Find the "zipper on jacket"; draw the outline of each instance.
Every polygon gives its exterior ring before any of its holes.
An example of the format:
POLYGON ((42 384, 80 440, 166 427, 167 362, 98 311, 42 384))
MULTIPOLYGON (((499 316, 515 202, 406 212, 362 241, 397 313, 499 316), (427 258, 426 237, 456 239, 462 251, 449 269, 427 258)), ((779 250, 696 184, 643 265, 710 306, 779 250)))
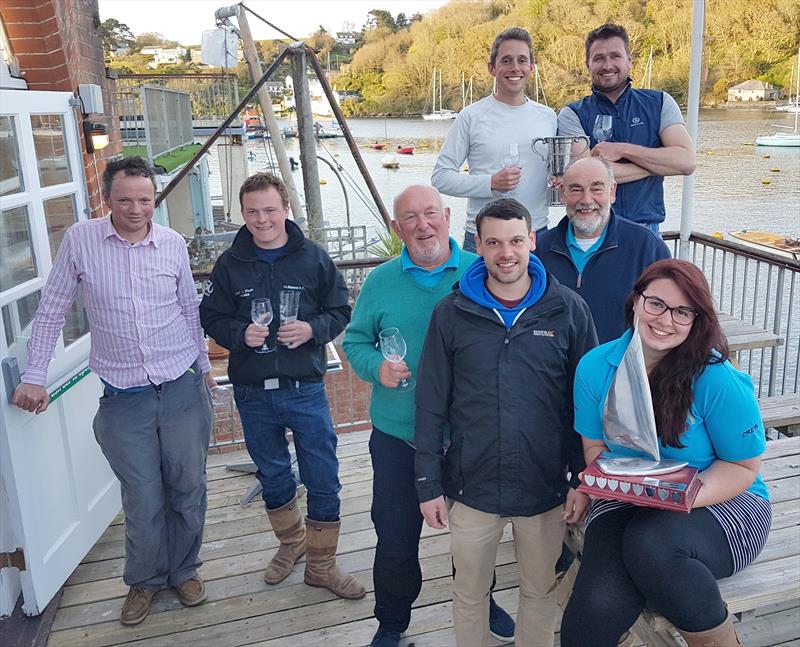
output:
POLYGON ((504 345, 508 345, 510 341, 510 337, 511 329, 507 328, 506 327, 506 332, 504 341, 504 345))
POLYGON ((579 288, 581 287, 582 277, 582 272, 579 272, 577 276, 577 279, 576 288, 580 289, 579 288))

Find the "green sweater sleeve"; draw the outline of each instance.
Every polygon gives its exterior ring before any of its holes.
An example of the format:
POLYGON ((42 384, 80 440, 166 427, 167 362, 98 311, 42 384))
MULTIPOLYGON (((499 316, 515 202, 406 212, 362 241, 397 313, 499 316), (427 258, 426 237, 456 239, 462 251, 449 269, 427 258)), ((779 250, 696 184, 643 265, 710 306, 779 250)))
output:
POLYGON ((377 347, 378 339, 378 312, 373 295, 380 292, 380 288, 372 289, 375 281, 371 281, 370 276, 364 284, 357 300, 351 320, 346 330, 343 345, 343 349, 352 368, 360 378, 368 382, 379 383, 379 373, 383 358, 377 347))

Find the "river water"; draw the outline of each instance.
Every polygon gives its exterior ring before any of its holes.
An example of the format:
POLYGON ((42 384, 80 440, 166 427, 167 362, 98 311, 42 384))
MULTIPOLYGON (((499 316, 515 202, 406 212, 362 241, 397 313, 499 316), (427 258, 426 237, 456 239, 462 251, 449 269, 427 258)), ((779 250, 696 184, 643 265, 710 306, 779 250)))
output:
MULTIPOLYGON (((705 233, 727 232, 745 228, 762 229, 795 236, 800 232, 800 148, 759 147, 754 145, 755 136, 783 130, 778 124, 791 128, 795 117, 786 113, 751 110, 703 110, 700 117, 693 203, 692 230, 705 233)), ((348 123, 381 196, 390 211, 393 197, 410 184, 428 184, 437 156, 452 122, 433 122, 420 119, 350 119, 348 123), (416 145, 415 155, 398 155, 400 169, 383 169, 380 159, 400 145, 416 145), (386 151, 375 151, 366 145, 375 141, 387 142, 386 151)), ((350 201, 350 222, 354 225, 367 225, 371 238, 380 218, 358 197, 359 192, 368 198, 368 192, 343 138, 322 140, 318 145, 318 154, 341 166, 350 201)), ((342 188, 334 173, 320 162, 319 170, 325 222, 333 226, 348 224, 342 188)), ((666 221, 662 229, 679 229, 683 178, 672 177, 665 180, 666 221)), ((265 169, 269 158, 268 141, 247 140, 250 172, 265 169)), ((452 230, 460 241, 465 215, 466 199, 443 196, 452 213, 452 230)), ((219 170, 213 146, 211 164, 211 196, 221 196, 219 170)), ((286 144, 289 155, 299 160, 298 139, 287 139, 286 144)), ((563 207, 551 208, 550 227, 564 215, 563 207)), ((295 183, 302 192, 302 172, 294 172, 295 183)))

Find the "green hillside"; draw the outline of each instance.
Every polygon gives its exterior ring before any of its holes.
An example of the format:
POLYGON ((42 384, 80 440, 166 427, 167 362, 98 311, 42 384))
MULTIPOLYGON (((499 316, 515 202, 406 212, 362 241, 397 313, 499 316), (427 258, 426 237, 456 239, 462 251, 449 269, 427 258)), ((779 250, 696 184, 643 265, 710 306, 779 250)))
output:
MULTIPOLYGON (((348 66, 331 81, 340 89, 360 91, 363 102, 344 102, 348 114, 417 114, 429 107, 433 66, 442 72, 444 107, 460 110, 462 74, 473 81, 475 99, 490 93, 493 83, 485 63, 495 34, 510 26, 522 26, 531 33, 547 103, 556 108, 587 93, 590 81, 585 67, 583 43, 587 32, 607 21, 623 24, 630 34, 634 60, 632 74, 638 87, 652 46, 652 87, 668 90, 682 104, 686 99, 690 63, 692 7, 691 0, 662 1, 620 0, 454 0, 421 20, 402 26, 380 21, 365 29, 363 43, 348 66)), ((800 3, 796 0, 707 0, 702 100, 706 105, 725 100, 728 87, 749 79, 761 79, 788 90, 790 71, 796 64, 796 53, 800 35, 800 3)), ((532 80, 529 95, 535 94, 532 80)))

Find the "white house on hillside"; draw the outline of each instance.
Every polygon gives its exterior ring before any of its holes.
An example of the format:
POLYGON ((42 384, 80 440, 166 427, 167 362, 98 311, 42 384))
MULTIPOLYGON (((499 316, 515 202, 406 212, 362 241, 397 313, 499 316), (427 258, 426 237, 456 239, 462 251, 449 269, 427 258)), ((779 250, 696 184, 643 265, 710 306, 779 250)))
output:
POLYGON ((754 80, 748 80, 728 89, 728 101, 733 102, 747 102, 771 100, 776 100, 781 98, 781 90, 777 87, 773 85, 762 81, 754 80))

